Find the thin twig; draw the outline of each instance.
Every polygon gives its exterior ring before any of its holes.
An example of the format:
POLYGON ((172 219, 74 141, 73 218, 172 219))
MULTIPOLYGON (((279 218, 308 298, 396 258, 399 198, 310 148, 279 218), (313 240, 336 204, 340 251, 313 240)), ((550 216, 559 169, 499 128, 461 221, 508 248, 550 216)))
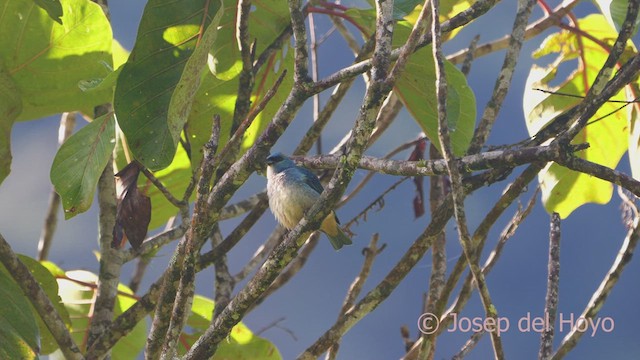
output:
POLYGON ((550 359, 555 360, 561 359, 576 346, 578 342, 584 334, 584 325, 583 321, 592 321, 597 315, 612 290, 617 283, 626 266, 631 261, 633 253, 640 237, 640 218, 636 217, 633 223, 633 227, 629 230, 617 255, 609 271, 605 276, 597 290, 593 294, 589 302, 578 319, 583 319, 576 322, 571 330, 565 337, 559 347, 550 359))
POLYGON ((356 40, 356 38, 344 24, 342 19, 338 17, 334 16, 329 16, 334 26, 338 31, 341 35, 349 47, 357 57, 358 53, 359 55, 360 50, 360 46, 356 40))
MULTIPOLYGON (((527 26, 524 39, 528 40, 540 34, 546 30, 561 23, 562 18, 568 14, 580 1, 578 0, 567 0, 554 9, 549 15, 527 26)), ((477 46, 473 51, 473 58, 477 58, 508 48, 511 35, 506 35, 503 38, 477 46)), ((448 61, 454 64, 461 64, 471 50, 467 48, 451 55, 447 57, 448 61)))
MULTIPOLYGON (((222 310, 230 302, 235 283, 229 271, 227 263, 227 254, 216 257, 218 258, 214 261, 215 281, 214 285, 215 291, 215 307, 211 322, 213 323, 222 310)), ((217 223, 212 231, 211 243, 214 248, 220 244, 223 240, 217 223)))
POLYGON ((480 330, 482 331, 473 332, 469 339, 463 346, 457 354, 452 357, 452 360, 461 360, 465 358, 475 347, 479 341, 485 333, 484 329, 480 330))
MULTIPOLYGON (((138 289, 146 271, 148 265, 155 255, 157 251, 153 251, 139 257, 137 264, 129 284, 129 287, 133 293, 137 293, 138 289)), ((170 231, 173 227, 176 221, 176 216, 172 216, 167 222, 165 226, 165 232, 170 231)), ((125 257, 128 253, 124 253, 125 257)), ((123 261, 124 264, 127 261, 123 261)))
POLYGON ((635 180, 634 178, 622 172, 575 156, 566 156, 556 160, 557 163, 572 170, 584 173, 601 179, 620 186, 625 189, 640 197, 640 181, 635 180))
POLYGON ((154 174, 145 167, 141 165, 139 167, 141 171, 147 178, 164 196, 172 205, 181 210, 188 207, 189 205, 187 201, 177 199, 164 185, 160 180, 156 178, 154 174))
MULTIPOLYGON (((310 45, 311 55, 310 53, 311 69, 311 75, 314 82, 318 80, 319 77, 318 72, 318 56, 317 52, 319 44, 316 38, 316 28, 313 13, 309 13, 308 16, 309 25, 310 45)), ((320 107, 320 94, 313 94, 313 122, 317 121, 319 117, 320 107)), ((317 154, 322 154, 322 138, 319 134, 316 143, 316 150, 317 154)))
MULTIPOLYGON (((378 255, 383 251, 387 244, 384 244, 380 247, 376 246, 379 239, 379 234, 375 233, 372 237, 368 246, 362 250, 364 256, 364 260, 360 271, 358 275, 354 280, 348 290, 344 301, 338 316, 338 318, 344 316, 350 308, 354 305, 357 298, 360 294, 365 283, 369 276, 373 263, 378 255)), ((338 341, 330 347, 326 356, 326 360, 335 360, 341 343, 338 341)))
POLYGON ((236 217, 240 216, 252 210, 257 204, 262 202, 268 200, 266 190, 258 193, 236 203, 229 205, 222 209, 219 217, 219 221, 225 220, 236 217))
POLYGON ((238 273, 233 276, 236 283, 241 282, 260 265, 262 264, 269 254, 282 239, 282 238, 286 233, 286 229, 279 225, 277 225, 265 242, 258 248, 253 256, 238 273))
POLYGON ((252 311, 264 300, 281 288, 291 280, 305 265, 312 252, 314 251, 319 241, 321 233, 318 231, 311 233, 306 240, 297 255, 280 274, 276 277, 268 288, 256 302, 250 307, 248 311, 252 311))
POLYGON ((536 0, 523 0, 518 2, 518 10, 515 17, 508 46, 501 69, 495 82, 491 98, 485 107, 480 122, 476 128, 475 133, 470 146, 467 152, 471 154, 479 152, 486 142, 506 96, 510 87, 522 46, 525 39, 525 28, 527 24, 536 0))
POLYGON ((476 34, 470 43, 460 69, 461 73, 467 77, 470 72, 472 63, 475 58, 474 53, 477 47, 477 44, 480 38, 480 34, 476 34))
POLYGON ((233 134, 238 128, 242 120, 246 118, 251 106, 251 95, 254 85, 255 80, 253 52, 251 50, 252 47, 249 38, 249 21, 252 4, 252 0, 241 0, 237 2, 236 21, 236 31, 235 31, 237 43, 240 52, 242 64, 242 69, 238 77, 239 81, 237 94, 230 133, 233 134))
POLYGON ((551 356, 553 349, 553 342, 559 295, 560 258, 561 223, 560 218, 557 212, 551 215, 551 222, 549 240, 548 275, 547 282, 547 289, 545 303, 545 309, 544 313, 546 325, 541 333, 541 342, 538 359, 545 360, 551 356))
MULTIPOLYGON (((422 312, 432 314, 439 318, 443 309, 438 309, 437 302, 442 296, 446 280, 447 259, 446 256, 446 234, 443 230, 435 239, 432 246, 432 267, 429 282, 426 303, 422 312)), ((431 214, 437 210, 448 195, 445 176, 441 175, 430 178, 430 185, 429 202, 431 214)), ((419 360, 425 360, 433 357, 435 350, 435 338, 426 333, 421 335, 422 341, 422 346, 417 358, 419 360)), ((434 160, 442 157, 435 146, 432 143, 429 151, 430 159, 434 160)))
MULTIPOLYGON (((47 212, 38 245, 37 261, 47 260, 49 252, 57 225, 57 215, 60 205, 60 197, 56 191, 52 189, 49 201, 47 212)), ((61 146, 71 135, 75 126, 76 118, 76 112, 66 112, 61 115, 58 137, 58 144, 61 146)))

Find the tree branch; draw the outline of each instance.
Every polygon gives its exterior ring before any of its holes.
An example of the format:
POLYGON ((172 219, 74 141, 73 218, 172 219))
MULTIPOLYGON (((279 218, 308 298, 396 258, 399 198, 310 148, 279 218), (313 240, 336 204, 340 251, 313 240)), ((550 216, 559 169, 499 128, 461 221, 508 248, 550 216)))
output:
POLYGON ((467 152, 468 154, 478 153, 486 142, 496 120, 503 102, 508 92, 512 80, 523 43, 525 39, 525 28, 527 24, 536 0, 529 0, 526 2, 519 2, 518 10, 514 20, 508 47, 505 55, 503 64, 495 82, 491 98, 485 107, 479 123, 475 130, 474 136, 467 152))
POLYGON ((640 218, 636 217, 634 220, 632 229, 630 229, 609 271, 606 275, 598 288, 594 293, 591 299, 579 318, 585 319, 577 322, 569 333, 565 337, 557 350, 550 359, 555 360, 561 359, 576 346, 581 337, 584 335, 584 331, 579 331, 577 325, 583 326, 582 321, 586 321, 595 318, 611 291, 618 281, 625 267, 631 260, 634 250, 637 245, 640 238, 640 218))
POLYGON ((560 216, 556 213, 551 214, 551 225, 549 239, 549 249, 548 268, 547 289, 545 303, 545 323, 547 324, 541 334, 541 343, 538 358, 542 360, 549 358, 553 350, 553 341, 559 294, 560 256, 561 225, 560 216))
POLYGON ((60 316, 47 296, 29 270, 19 259, 13 251, 11 247, 0 233, 0 260, 17 284, 22 290, 24 294, 29 300, 40 317, 49 330, 66 358, 77 360, 84 359, 79 348, 71 336, 63 320, 60 316))

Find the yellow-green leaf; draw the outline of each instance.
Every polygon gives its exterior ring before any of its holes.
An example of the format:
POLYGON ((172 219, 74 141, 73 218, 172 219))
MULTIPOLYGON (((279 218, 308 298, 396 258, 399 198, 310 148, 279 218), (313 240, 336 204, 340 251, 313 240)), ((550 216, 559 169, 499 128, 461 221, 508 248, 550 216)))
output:
MULTIPOLYGON (((557 115, 569 109, 579 102, 580 98, 558 95, 552 95, 533 90, 535 88, 543 88, 561 93, 583 96, 587 93, 586 86, 592 83, 608 55, 607 49, 583 36, 582 41, 586 62, 582 67, 578 67, 565 78, 558 78, 558 65, 579 57, 580 45, 576 35, 566 30, 549 36, 534 54, 537 57, 553 54, 557 57, 551 64, 544 67, 535 66, 531 69, 527 82, 523 104, 527 128, 531 135, 535 134, 557 115)), ((562 218, 566 218, 577 208, 586 203, 606 204, 611 198, 613 188, 611 184, 591 176, 572 171, 554 163, 545 168, 539 175, 544 206, 548 212, 558 212, 562 218)), ((627 113, 623 111, 613 112, 619 108, 620 104, 610 102, 603 105, 591 120, 607 115, 604 119, 590 124, 577 135, 573 143, 590 143, 590 148, 575 155, 588 160, 614 169, 627 149, 627 141, 629 133, 627 113)), ((579 21, 579 28, 610 45, 618 35, 609 25, 602 15, 591 15, 579 21)), ((630 100, 622 91, 611 100, 630 100)))

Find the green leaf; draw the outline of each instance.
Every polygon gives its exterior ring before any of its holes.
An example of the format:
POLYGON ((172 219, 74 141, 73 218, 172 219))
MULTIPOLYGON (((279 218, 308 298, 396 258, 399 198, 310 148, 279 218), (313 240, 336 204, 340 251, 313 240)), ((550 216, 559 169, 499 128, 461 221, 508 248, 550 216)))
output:
POLYGON ((62 20, 61 18, 63 14, 62 3, 61 5, 60 0, 34 0, 35 4, 41 8, 46 11, 50 18, 56 22, 62 25, 62 20))
MULTIPOLYGON (((577 68, 565 78, 558 78, 557 67, 566 62, 579 57, 580 47, 577 37, 573 34, 565 31, 550 35, 533 55, 538 57, 555 53, 556 59, 546 67, 533 66, 530 72, 525 90, 523 106, 528 130, 531 135, 535 134, 556 116, 577 104, 581 99, 567 96, 548 94, 533 90, 535 88, 542 88, 561 93, 583 96, 587 93, 585 83, 591 84, 599 70, 608 56, 608 52, 599 45, 582 36, 581 40, 585 51, 586 65, 577 68)), ((544 206, 548 212, 558 212, 562 218, 566 218, 577 208, 586 203, 604 204, 610 201, 613 189, 612 184, 588 175, 573 171, 554 163, 547 166, 539 175, 544 206)), ((625 111, 617 111, 620 104, 608 102, 601 107, 592 119, 604 118, 587 126, 576 136, 573 143, 590 143, 590 148, 575 155, 588 160, 612 168, 616 167, 622 156, 627 151, 629 132, 629 120, 625 111)), ((591 15, 579 21, 580 29, 611 45, 617 35, 602 15, 591 15)), ((628 100, 622 90, 611 100, 628 100)), ((629 53, 635 53, 635 49, 629 48, 629 53)))
POLYGON ((95 105, 110 101, 112 94, 110 90, 91 93, 82 92, 77 85, 81 80, 107 76, 109 71, 103 64, 112 65, 112 34, 110 25, 100 6, 87 0, 60 0, 63 10, 62 25, 52 20, 48 14, 31 0, 12 0, 3 2, 3 7, 0 13, 0 59, 17 86, 22 97, 23 108, 17 120, 31 120, 67 111, 80 110, 90 114, 95 105))
MULTIPOLYGON (((440 149, 440 143, 438 138, 437 99, 435 90, 435 70, 430 46, 419 50, 410 56, 405 69, 396 83, 395 91, 409 112, 417 122, 431 141, 440 149)), ((447 120, 451 135, 451 140, 454 153, 459 156, 465 153, 473 136, 476 113, 475 95, 468 85, 465 76, 453 65, 445 60, 445 70, 448 87, 447 102, 447 120)), ((394 35, 394 44, 404 44, 411 30, 411 24, 402 20, 396 27, 394 35)))
POLYGON ((49 261, 43 261, 39 263, 52 274, 55 278, 64 276, 65 274, 64 270, 63 270, 54 263, 49 261))
POLYGON ((94 120, 65 141, 55 156, 50 173, 50 177, 57 193, 61 196, 65 217, 70 218, 89 209, 93 200, 97 182, 111 155, 115 144, 115 120, 112 112, 94 120))
POLYGON ((39 352, 39 332, 35 317, 30 305, 30 302, 2 264, 0 264, 0 299, 2 299, 2 306, 0 306, 0 359, 36 359, 39 352))
MULTIPOLYGON (((211 18, 219 9, 220 3, 203 0, 184 2, 176 2, 172 0, 152 0, 147 3, 140 24, 135 46, 118 79, 114 100, 114 107, 119 120, 120 127, 127 137, 128 145, 135 158, 151 170, 158 170, 168 166, 174 157, 178 140, 187 116, 181 110, 170 114, 170 105, 177 89, 179 101, 183 101, 185 106, 183 110, 188 112, 189 99, 179 94, 184 88, 188 94, 198 87, 197 80, 203 50, 198 51, 197 60, 187 69, 189 85, 181 81, 187 62, 202 39, 204 28, 210 28, 211 18)), ((215 36, 215 25, 208 36, 209 41, 215 36)), ((210 50, 204 45, 204 51, 210 50)))
POLYGON ((424 2, 420 0, 401 0, 393 2, 393 18, 397 20, 401 19, 408 15, 415 9, 418 4, 422 4, 424 2))
MULTIPOLYGON (((242 323, 238 323, 231 331, 228 340, 221 343, 216 353, 212 359, 215 360, 232 359, 237 360, 249 359, 254 360, 277 360, 282 359, 278 349, 270 342, 263 338, 256 336, 242 323)), ((185 354, 187 350, 184 345, 192 345, 204 332, 210 324, 214 308, 214 302, 210 299, 199 295, 195 295, 193 302, 191 313, 187 321, 187 327, 191 330, 184 332, 181 336, 182 342, 179 343, 183 346, 178 348, 179 355, 185 354)))
POLYGON ((10 171, 11 161, 12 160, 10 138, 12 125, 22 110, 22 100, 17 86, 0 61, 0 184, 7 177, 10 171))
POLYGON ((184 70, 171 99, 168 112, 168 118, 169 128, 179 136, 190 114, 197 90, 199 89, 202 76, 206 66, 209 50, 213 46, 218 34, 218 26, 225 10, 221 7, 209 25, 203 36, 200 44, 195 50, 185 65, 184 70))
MULTIPOLYGON (((23 255, 19 255, 20 260, 24 263, 52 303, 55 309, 68 327, 72 324, 68 313, 58 293, 58 285, 53 273, 49 269, 39 262, 32 258, 23 255)), ((41 349, 40 353, 45 355, 49 354, 58 349, 58 345, 45 324, 37 313, 35 309, 32 309, 38 325, 41 336, 41 349)))
POLYGON ((129 57, 130 53, 127 49, 123 47, 121 43, 115 39, 113 39, 112 46, 113 68, 117 69, 126 63, 129 57))
MULTIPOLYGON (((594 1, 611 26, 612 27, 619 31, 625 19, 627 14, 628 4, 628 0, 594 0, 594 1)), ((635 28, 633 32, 634 36, 636 34, 638 29, 638 25, 640 22, 640 17, 637 17, 635 23, 635 28)))
MULTIPOLYGON (((58 278, 58 283, 60 290, 60 295, 71 317, 71 329, 72 335, 77 344, 84 350, 89 323, 89 317, 92 312, 92 303, 95 299, 97 276, 92 273, 82 270, 66 271, 66 278, 58 278)), ((118 341, 112 350, 112 359, 136 359, 143 347, 146 340, 147 327, 145 321, 140 321, 129 334, 118 341)), ((129 288, 120 284, 118 288, 118 293, 114 310, 114 317, 118 316, 136 302, 135 297, 129 288)))

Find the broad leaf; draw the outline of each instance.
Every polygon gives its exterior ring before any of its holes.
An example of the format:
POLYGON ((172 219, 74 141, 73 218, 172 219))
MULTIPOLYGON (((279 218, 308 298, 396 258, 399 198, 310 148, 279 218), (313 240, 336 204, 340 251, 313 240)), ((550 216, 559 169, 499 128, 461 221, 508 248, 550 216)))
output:
POLYGON ((115 120, 112 112, 94 120, 69 138, 58 151, 53 162, 50 174, 51 179, 56 191, 61 197, 66 219, 70 218, 89 209, 92 203, 98 180, 108 161, 115 145, 115 120))
MULTIPOLYGON (((607 50, 583 36, 582 41, 585 53, 586 63, 576 69, 565 78, 557 78, 559 65, 579 57, 580 47, 576 35, 563 30, 548 37, 534 54, 537 57, 557 53, 555 62, 545 67, 533 66, 527 81, 523 104, 527 128, 531 135, 535 134, 557 115, 569 109, 579 102, 580 98, 558 95, 551 95, 534 90, 534 88, 543 88, 562 93, 583 96, 588 92, 584 84, 591 84, 608 55, 607 50)), ((562 218, 566 218, 577 208, 586 203, 605 204, 611 199, 613 187, 610 183, 585 174, 572 171, 554 163, 547 166, 539 175, 544 205, 548 212, 558 212, 562 218)), ((618 111, 620 104, 610 102, 603 105, 591 120, 606 117, 589 125, 578 134, 573 143, 590 143, 590 148, 575 155, 588 160, 614 169, 627 149, 627 139, 629 134, 627 114, 623 111, 618 111)), ((580 29, 609 44, 615 40, 617 34, 601 15, 591 15, 579 21, 580 29)), ((623 91, 612 98, 612 100, 628 100, 623 91)))
POLYGON ((22 97, 23 108, 17 120, 29 120, 63 112, 80 110, 90 114, 95 105, 110 101, 112 92, 108 90, 90 93, 82 92, 77 83, 82 80, 106 76, 112 67, 112 34, 110 25, 100 6, 88 0, 60 0, 63 10, 62 25, 52 20, 45 10, 37 6, 33 0, 4 0, 0 17, 0 59, 17 86, 22 97))
MULTIPOLYGON (((216 353, 213 357, 212 360, 234 359, 239 360, 243 359, 260 360, 280 360, 282 357, 277 349, 272 343, 265 339, 255 335, 242 323, 238 323, 231 331, 227 340, 221 343, 216 353)), ((187 321, 187 331, 183 332, 178 353, 182 356, 188 349, 185 345, 192 346, 210 325, 215 303, 210 299, 199 295, 195 295, 193 302, 191 313, 187 321)))
POLYGON ((17 285, 4 266, 0 263, 0 299, 2 299, 2 306, 0 306, 0 359, 36 359, 39 352, 39 331, 37 323, 28 298, 24 294, 18 285, 17 285))
POLYGON ((131 55, 121 72, 116 87, 114 106, 120 126, 127 138, 128 145, 136 159, 152 170, 157 170, 167 167, 174 157, 177 143, 189 110, 193 94, 198 87, 199 73, 205 65, 204 57, 215 37, 217 26, 210 20, 219 10, 220 2, 204 0, 184 2, 177 2, 169 0, 152 0, 147 3, 141 20, 135 45, 131 55), (198 47, 202 47, 190 63, 190 59, 198 47), (209 29, 206 34, 203 29, 209 29))

